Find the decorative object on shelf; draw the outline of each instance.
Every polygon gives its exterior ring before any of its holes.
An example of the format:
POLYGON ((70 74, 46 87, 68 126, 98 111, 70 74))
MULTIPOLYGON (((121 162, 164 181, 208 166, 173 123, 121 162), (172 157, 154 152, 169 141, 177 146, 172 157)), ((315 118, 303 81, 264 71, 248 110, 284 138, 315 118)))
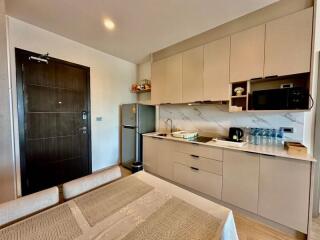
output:
POLYGON ((131 88, 131 92, 134 93, 139 93, 150 92, 151 90, 151 81, 147 79, 142 79, 144 80, 140 80, 136 83, 132 84, 131 88))
POLYGON ((241 87, 238 87, 234 89, 234 91, 236 94, 236 96, 242 96, 244 91, 245 91, 245 89, 241 87))

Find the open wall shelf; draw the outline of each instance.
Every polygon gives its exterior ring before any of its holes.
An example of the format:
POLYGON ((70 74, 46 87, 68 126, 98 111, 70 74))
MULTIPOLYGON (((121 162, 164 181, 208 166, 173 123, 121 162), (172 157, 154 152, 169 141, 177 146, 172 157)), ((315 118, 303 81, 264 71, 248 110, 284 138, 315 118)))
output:
MULTIPOLYGON (((230 83, 230 91, 229 112, 241 112, 245 111, 250 112, 278 112, 282 111, 289 112, 305 112, 310 110, 309 108, 303 109, 276 109, 272 110, 266 109, 260 109, 258 110, 253 108, 252 99, 252 93, 255 91, 268 90, 286 88, 301 88, 305 89, 309 94, 310 90, 309 88, 310 84, 310 72, 285 76, 276 76, 265 78, 254 79, 246 81, 240 82, 230 83), (235 90, 240 87, 243 88, 243 92, 241 94, 237 94, 235 90)), ((309 107, 311 105, 309 102, 309 107)))

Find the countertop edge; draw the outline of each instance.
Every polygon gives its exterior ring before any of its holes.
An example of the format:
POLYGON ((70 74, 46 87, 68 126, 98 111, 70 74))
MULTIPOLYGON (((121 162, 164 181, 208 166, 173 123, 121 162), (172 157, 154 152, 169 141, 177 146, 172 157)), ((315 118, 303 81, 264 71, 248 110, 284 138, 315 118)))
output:
MULTIPOLYGON (((225 149, 234 150, 259 154, 263 155, 274 156, 292 159, 310 162, 317 162, 317 160, 311 156, 309 155, 304 157, 298 156, 289 155, 286 150, 278 148, 279 149, 271 148, 273 147, 263 146, 266 148, 265 150, 261 149, 251 149, 255 147, 255 145, 248 144, 245 146, 240 148, 236 147, 227 146, 223 146, 213 141, 207 142, 209 143, 202 143, 190 141, 184 139, 176 138, 171 137, 157 136, 158 133, 144 133, 143 136, 174 141, 185 143, 201 145, 211 147, 215 147, 225 149), (275 149, 278 152, 274 152, 275 149), (252 148, 249 147, 251 146, 252 148)), ((258 147, 256 146, 256 148, 260 148, 258 147)))

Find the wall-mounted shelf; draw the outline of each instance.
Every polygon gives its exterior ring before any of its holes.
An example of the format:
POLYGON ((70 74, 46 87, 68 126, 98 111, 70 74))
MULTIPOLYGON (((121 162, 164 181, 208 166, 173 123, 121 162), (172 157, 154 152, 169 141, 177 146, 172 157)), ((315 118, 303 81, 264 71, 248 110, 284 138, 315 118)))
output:
POLYGON ((144 80, 140 80, 136 83, 132 84, 131 89, 131 93, 135 93, 137 94, 151 92, 151 81, 147 79, 142 79, 144 80))
POLYGON ((151 89, 146 89, 144 90, 139 90, 133 91, 133 90, 130 92, 138 94, 142 93, 146 93, 151 92, 151 89))
POLYGON ((252 100, 252 95, 253 91, 269 90, 276 89, 280 89, 285 86, 291 86, 305 89, 310 92, 309 85, 310 87, 310 73, 308 72, 306 73, 302 73, 285 76, 277 76, 264 78, 254 79, 246 81, 240 82, 230 83, 230 91, 229 112, 268 112, 273 113, 282 112, 306 112, 311 110, 309 109, 276 109, 272 110, 266 109, 261 109, 257 110, 253 109, 252 100), (239 87, 244 88, 244 92, 239 96, 236 95, 235 89, 239 87))
POLYGON ((231 96, 231 98, 246 98, 248 96, 246 95, 242 95, 238 96, 231 96))
POLYGON ((239 82, 231 83, 230 86, 230 93, 229 111, 232 112, 242 112, 247 110, 248 108, 248 88, 249 86, 247 81, 242 81, 244 82, 239 82), (237 95, 236 91, 234 90, 238 88, 242 88, 243 90, 242 95, 237 95))

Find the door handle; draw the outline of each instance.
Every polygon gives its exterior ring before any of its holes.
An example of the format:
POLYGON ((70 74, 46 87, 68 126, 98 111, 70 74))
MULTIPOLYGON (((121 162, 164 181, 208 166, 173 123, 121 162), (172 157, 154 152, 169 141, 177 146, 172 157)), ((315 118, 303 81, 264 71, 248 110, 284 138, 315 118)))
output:
POLYGON ((198 157, 200 156, 196 155, 191 154, 190 156, 194 158, 200 158, 198 157))
POLYGON ((79 131, 82 131, 82 134, 86 134, 87 132, 87 128, 88 127, 84 126, 80 128, 79 127, 79 131))

